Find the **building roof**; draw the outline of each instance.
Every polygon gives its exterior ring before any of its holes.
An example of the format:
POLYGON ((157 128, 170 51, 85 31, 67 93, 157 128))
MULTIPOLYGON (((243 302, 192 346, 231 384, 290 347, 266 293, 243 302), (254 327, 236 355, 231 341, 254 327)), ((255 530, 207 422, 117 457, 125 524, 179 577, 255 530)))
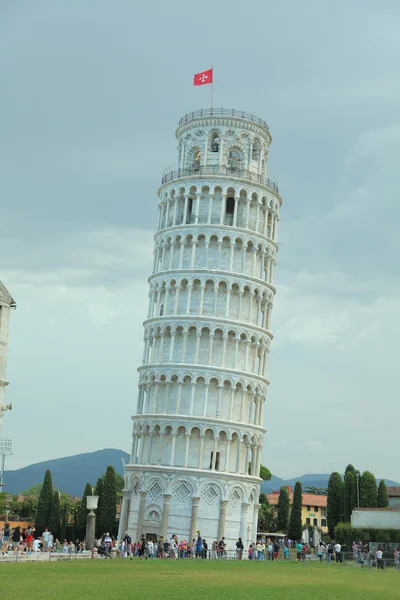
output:
MULTIPOLYGON (((306 494, 302 494, 302 505, 304 506, 327 507, 327 495, 306 494)), ((271 505, 277 505, 278 503, 279 494, 275 493, 267 495, 268 500, 271 505)), ((293 500, 293 493, 289 493, 289 498, 291 504, 293 500)))
POLYGON ((16 304, 14 300, 3 283, 0 280, 0 302, 2 301, 7 304, 14 307, 16 306, 16 304))
POLYGON ((389 497, 400 497, 400 486, 387 486, 388 493, 389 497))
POLYGON ((357 508, 353 509, 353 512, 364 511, 379 511, 396 512, 400 512, 400 508, 357 508))

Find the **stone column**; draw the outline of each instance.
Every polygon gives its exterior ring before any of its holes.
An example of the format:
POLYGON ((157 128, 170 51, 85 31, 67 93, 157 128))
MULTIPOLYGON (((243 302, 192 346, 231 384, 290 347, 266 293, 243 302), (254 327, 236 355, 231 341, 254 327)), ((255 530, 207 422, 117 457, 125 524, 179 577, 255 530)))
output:
POLYGON ((204 435, 200 435, 200 447, 198 465, 198 469, 202 469, 203 458, 204 442, 204 435))
POLYGON ((223 537, 224 537, 225 530, 226 516, 226 510, 229 503, 229 501, 227 500, 221 500, 220 511, 220 516, 218 529, 218 533, 217 537, 218 541, 223 537))
POLYGON ((170 462, 170 466, 174 466, 175 454, 176 435, 177 434, 173 433, 171 435, 172 439, 171 450, 170 462))
POLYGON ((196 533, 197 529, 197 522, 199 505, 200 501, 200 497, 192 497, 192 511, 191 520, 190 535, 190 539, 189 537, 190 542, 197 537, 196 533))
POLYGON ((142 490, 138 493, 140 494, 140 499, 137 524, 136 536, 136 540, 140 540, 142 533, 141 528, 142 530, 142 524, 144 517, 145 505, 147 493, 147 490, 142 490))
POLYGON ((96 516, 94 512, 90 511, 87 516, 86 532, 85 541, 85 550, 91 550, 93 546, 94 548, 95 530, 96 516))
POLYGON ((243 544, 245 547, 248 545, 247 534, 247 521, 248 511, 250 504, 248 503, 242 503, 241 528, 240 526, 240 536, 242 539, 243 544))
POLYGON ((218 417, 220 416, 221 408, 222 395, 222 391, 224 388, 224 386, 220 385, 218 387, 218 397, 216 413, 216 417, 218 417))
POLYGON ((258 526, 257 528, 258 522, 258 514, 261 504, 256 503, 254 506, 253 520, 252 535, 252 542, 255 542, 257 538, 257 532, 258 526))
POLYGON ((191 437, 190 433, 186 433, 185 436, 185 455, 184 466, 186 469, 188 465, 189 451, 190 437, 191 437))
POLYGON ((118 534, 118 539, 122 540, 128 527, 128 521, 129 517, 130 505, 131 492, 126 489, 122 490, 123 496, 120 519, 118 534))
POLYGON ((225 460, 225 467, 224 469, 226 472, 229 471, 229 463, 230 453, 231 439, 227 439, 226 451, 225 460))
MULTIPOLYGON (((164 540, 167 538, 168 528, 168 524, 170 507, 171 495, 169 494, 163 494, 164 498, 163 507, 162 520, 160 534, 160 538, 161 536, 164 540)), ((139 537, 136 539, 140 539, 139 537)))

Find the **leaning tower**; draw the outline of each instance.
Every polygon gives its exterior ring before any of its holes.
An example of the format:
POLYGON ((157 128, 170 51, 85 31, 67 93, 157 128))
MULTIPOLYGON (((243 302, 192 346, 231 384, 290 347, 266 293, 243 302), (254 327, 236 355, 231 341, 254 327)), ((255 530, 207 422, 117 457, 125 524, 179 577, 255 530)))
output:
POLYGON ((260 464, 264 432, 264 406, 268 387, 267 370, 271 338, 271 313, 275 291, 273 280, 277 249, 277 229, 281 200, 277 186, 267 178, 267 162, 271 136, 267 124, 260 118, 237 110, 209 109, 186 114, 180 121, 176 131, 178 146, 178 169, 166 174, 158 191, 159 201, 158 226, 155 238, 153 272, 149 279, 149 310, 144 325, 143 361, 140 367, 137 413, 133 418, 133 438, 130 462, 125 467, 125 487, 120 522, 120 537, 126 529, 134 540, 142 535, 193 539, 198 531, 210 542, 223 536, 231 548, 240 535, 245 544, 255 539, 257 529, 260 464))

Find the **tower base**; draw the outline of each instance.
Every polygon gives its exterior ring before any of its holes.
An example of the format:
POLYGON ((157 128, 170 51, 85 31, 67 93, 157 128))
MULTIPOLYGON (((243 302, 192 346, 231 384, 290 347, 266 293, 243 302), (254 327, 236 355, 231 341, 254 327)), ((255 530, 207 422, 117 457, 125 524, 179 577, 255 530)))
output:
POLYGON ((155 466, 138 466, 131 464, 125 466, 126 478, 126 488, 124 488, 119 531, 120 540, 127 530, 133 541, 138 541, 142 536, 167 539, 176 534, 179 540, 191 541, 200 534, 208 542, 210 550, 212 542, 224 537, 227 550, 234 550, 239 536, 245 546, 255 541, 257 532, 259 488, 260 479, 254 477, 236 475, 219 471, 200 472, 196 470, 155 466))

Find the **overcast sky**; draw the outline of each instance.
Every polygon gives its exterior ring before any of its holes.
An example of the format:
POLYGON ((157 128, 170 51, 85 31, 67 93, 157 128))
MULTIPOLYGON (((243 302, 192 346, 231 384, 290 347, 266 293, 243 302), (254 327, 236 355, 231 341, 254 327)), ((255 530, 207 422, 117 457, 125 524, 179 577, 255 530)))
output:
POLYGON ((400 4, 395 0, 261 0, 238 5, 226 0, 136 2, 132 0, 3 0, 0 5, 0 232, 1 238, 0 277, 19 305, 11 317, 6 398, 15 407, 3 420, 3 436, 13 438, 14 456, 6 463, 12 469, 43 460, 108 447, 130 450, 132 421, 137 399, 137 370, 142 354, 142 323, 147 311, 147 279, 152 267, 153 235, 157 221, 157 190, 164 170, 176 161, 175 127, 183 114, 209 105, 209 87, 194 88, 192 74, 215 65, 214 105, 248 111, 268 121, 273 137, 269 161, 269 176, 277 180, 284 200, 279 230, 281 244, 275 276, 277 290, 272 321, 274 336, 269 364, 270 385, 266 408, 263 462, 279 477, 344 470, 348 462, 384 477, 400 480, 398 454, 400 297, 398 224, 400 220, 398 181, 400 154, 400 4))

